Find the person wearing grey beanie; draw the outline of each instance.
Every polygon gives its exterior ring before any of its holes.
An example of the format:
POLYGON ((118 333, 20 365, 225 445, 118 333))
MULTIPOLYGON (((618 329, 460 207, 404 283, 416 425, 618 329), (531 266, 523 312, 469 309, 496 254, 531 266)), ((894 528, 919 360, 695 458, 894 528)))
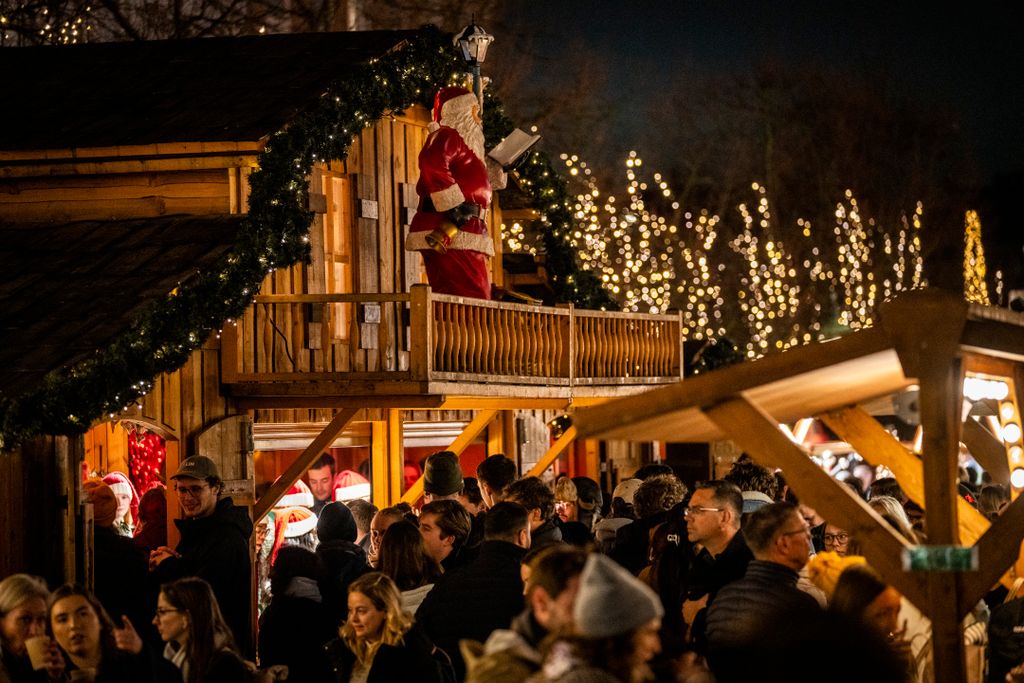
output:
POLYGON ((653 677, 647 663, 662 650, 658 633, 664 611, 658 595, 649 587, 605 555, 594 553, 588 557, 582 573, 573 612, 574 632, 552 644, 547 652, 541 673, 530 681, 557 683, 640 683, 653 677))

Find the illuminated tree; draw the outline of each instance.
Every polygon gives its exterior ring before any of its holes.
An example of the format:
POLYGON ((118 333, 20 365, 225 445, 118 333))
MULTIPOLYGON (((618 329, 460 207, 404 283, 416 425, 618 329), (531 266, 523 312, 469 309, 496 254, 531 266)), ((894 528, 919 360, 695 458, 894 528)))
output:
POLYGON ((982 228, 980 219, 976 211, 966 211, 965 218, 965 245, 963 266, 964 270, 964 289, 965 297, 968 301, 987 305, 991 304, 986 281, 986 264, 981 235, 982 228))

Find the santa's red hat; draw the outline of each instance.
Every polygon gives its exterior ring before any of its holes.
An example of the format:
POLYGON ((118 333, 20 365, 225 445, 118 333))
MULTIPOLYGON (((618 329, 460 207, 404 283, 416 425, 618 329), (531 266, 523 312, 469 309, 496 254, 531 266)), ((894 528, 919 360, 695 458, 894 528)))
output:
POLYGON ((316 529, 318 518, 311 510, 305 507, 300 506, 275 509, 274 520, 275 533, 273 549, 271 555, 271 565, 276 559, 277 553, 286 538, 298 538, 316 529))
POLYGON ((474 94, 465 88, 454 86, 440 88, 435 97, 433 112, 433 121, 438 124, 447 116, 463 111, 469 111, 474 106, 478 106, 479 102, 474 94))
POLYGON ((273 506, 276 508, 287 508, 299 506, 310 508, 314 506, 315 502, 314 498, 307 484, 299 478, 278 502, 273 506))
POLYGON ((371 495, 371 486, 369 481, 357 472, 350 470, 344 470, 335 477, 333 489, 334 491, 334 500, 343 502, 358 499, 369 499, 371 495))
POLYGON ((112 471, 103 478, 104 483, 108 485, 115 494, 130 494, 131 497, 130 510, 133 525, 138 523, 138 509, 140 498, 134 486, 131 482, 129 477, 120 471, 112 471))

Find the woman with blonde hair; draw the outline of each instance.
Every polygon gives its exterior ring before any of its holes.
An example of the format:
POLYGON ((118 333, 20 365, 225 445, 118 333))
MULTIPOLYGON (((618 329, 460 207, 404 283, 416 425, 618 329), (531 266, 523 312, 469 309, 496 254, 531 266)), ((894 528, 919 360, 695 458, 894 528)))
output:
POLYGON ((400 594, 393 580, 382 573, 374 572, 361 577, 350 584, 348 596, 348 617, 340 632, 340 637, 327 644, 326 649, 332 664, 335 680, 339 683, 385 683, 402 680, 415 680, 419 683, 444 683, 443 666, 450 666, 447 656, 433 645, 408 612, 402 611, 400 594))
POLYGON ((49 639, 46 651, 46 670, 34 670, 29 657, 26 642, 32 639, 46 636, 47 602, 50 592, 41 578, 24 574, 14 574, 0 581, 0 681, 7 683, 24 683, 47 680, 48 673, 54 680, 63 674, 64 661, 54 641, 49 639))

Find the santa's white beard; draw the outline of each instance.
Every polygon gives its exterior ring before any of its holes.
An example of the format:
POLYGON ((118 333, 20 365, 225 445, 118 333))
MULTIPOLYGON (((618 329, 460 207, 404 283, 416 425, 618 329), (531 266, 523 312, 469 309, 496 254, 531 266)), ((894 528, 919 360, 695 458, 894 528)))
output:
POLYGON ((456 130, 473 153, 482 161, 484 160, 484 152, 485 140, 482 128, 473 117, 470 110, 442 118, 441 123, 456 130))

